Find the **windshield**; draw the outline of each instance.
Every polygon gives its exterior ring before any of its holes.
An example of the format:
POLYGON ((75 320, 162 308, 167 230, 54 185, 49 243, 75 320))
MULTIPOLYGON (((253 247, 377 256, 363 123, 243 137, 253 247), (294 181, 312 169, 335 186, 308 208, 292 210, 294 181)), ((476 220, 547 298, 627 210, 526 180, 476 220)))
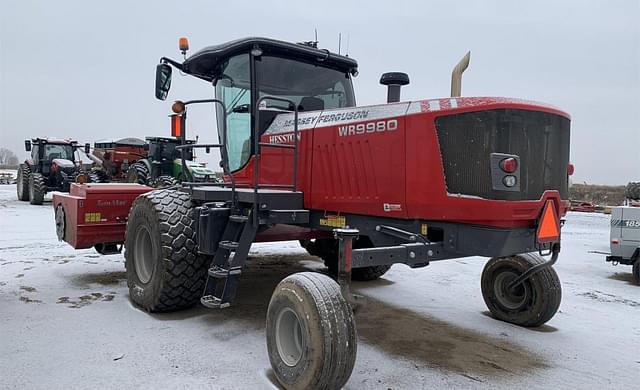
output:
POLYGON ((45 144, 44 149, 44 159, 51 161, 54 159, 66 159, 74 162, 74 151, 73 146, 66 144, 45 144))
POLYGON ((256 65, 259 91, 260 97, 268 95, 281 97, 291 100, 298 105, 298 110, 305 111, 332 109, 355 106, 355 102, 352 85, 349 75, 340 71, 290 59, 268 56, 261 56, 256 65))
MULTIPOLYGON (((307 63, 285 58, 264 55, 256 58, 256 73, 259 97, 268 96, 276 96, 293 101, 301 112, 349 107, 356 106, 351 80, 348 74, 340 71, 307 63)), ((247 53, 228 58, 216 72, 215 83, 216 98, 222 101, 226 108, 226 147, 230 170, 235 171, 243 167, 249 159, 252 151, 251 133, 251 110, 252 98, 250 89, 251 81, 249 66, 250 58, 247 53)), ((216 109, 219 132, 224 128, 222 108, 218 105, 216 109)), ((269 107, 293 110, 285 103, 274 101, 267 102, 269 107)))

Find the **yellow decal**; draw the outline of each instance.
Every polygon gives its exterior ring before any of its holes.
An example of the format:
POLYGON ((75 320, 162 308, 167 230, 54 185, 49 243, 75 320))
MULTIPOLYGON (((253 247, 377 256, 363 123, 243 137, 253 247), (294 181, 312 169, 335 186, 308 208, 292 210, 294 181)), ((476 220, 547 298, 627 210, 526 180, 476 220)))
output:
POLYGON ((342 216, 332 215, 328 215, 324 217, 326 218, 320 218, 320 225, 325 226, 333 227, 337 228, 341 228, 346 226, 346 218, 342 216))
POLYGON ((96 222, 100 222, 101 220, 101 213, 85 213, 85 223, 96 222))
POLYGON ((428 231, 428 225, 426 224, 422 224, 421 227, 421 235, 426 236, 428 231))

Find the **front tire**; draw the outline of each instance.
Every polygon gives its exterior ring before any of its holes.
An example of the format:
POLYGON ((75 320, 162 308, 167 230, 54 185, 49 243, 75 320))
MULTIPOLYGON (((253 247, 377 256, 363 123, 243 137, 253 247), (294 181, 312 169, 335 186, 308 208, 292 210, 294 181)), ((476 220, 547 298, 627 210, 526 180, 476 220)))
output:
POLYGON ((561 300, 561 285, 557 274, 553 268, 549 267, 535 274, 518 286, 508 290, 507 285, 531 267, 543 263, 544 259, 540 255, 528 253, 506 257, 493 258, 488 261, 483 270, 481 280, 481 287, 484 300, 491 313, 498 319, 521 326, 532 327, 540 326, 550 320, 557 311, 561 300))
POLYGON ((638 285, 640 285, 640 256, 638 256, 638 258, 636 260, 633 264, 632 271, 635 282, 638 285))
POLYGON ((46 193, 46 185, 44 177, 42 174, 36 172, 29 175, 29 198, 30 204, 35 205, 39 205, 43 204, 44 196, 46 193))
POLYGON ((125 238, 125 265, 131 300, 145 310, 150 312, 171 311, 189 307, 199 301, 203 291, 209 263, 209 258, 198 253, 196 241, 195 216, 195 207, 188 194, 171 190, 157 190, 139 196, 134 202, 129 214, 125 238))
POLYGON ((30 175, 31 171, 29 166, 26 164, 20 164, 17 174, 17 179, 16 183, 17 191, 17 196, 20 201, 29 201, 29 190, 30 186, 29 185, 30 175))
POLYGON ((341 294, 338 284, 326 275, 310 272, 302 272, 291 275, 280 282, 274 291, 268 306, 266 331, 268 355, 276 377, 285 389, 339 389, 348 381, 355 363, 357 348, 357 336, 355 322, 351 307, 341 294))

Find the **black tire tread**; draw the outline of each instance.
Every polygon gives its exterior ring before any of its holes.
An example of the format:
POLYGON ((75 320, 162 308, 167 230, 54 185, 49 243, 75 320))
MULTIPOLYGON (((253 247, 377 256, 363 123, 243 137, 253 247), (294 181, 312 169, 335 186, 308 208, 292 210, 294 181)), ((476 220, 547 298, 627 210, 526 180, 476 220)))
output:
MULTIPOLYGON (((188 194, 182 192, 170 190, 156 190, 139 196, 135 201, 130 212, 130 217, 135 207, 140 207, 144 204, 154 209, 159 226, 163 267, 162 284, 157 295, 152 302, 142 302, 132 290, 131 296, 134 301, 145 309, 152 312, 173 311, 192 306, 199 301, 203 291, 209 263, 207 257, 198 253, 197 249, 194 213, 195 209, 188 194)), ((125 258, 133 264, 132 254, 125 245, 125 258)), ((128 284, 130 289, 136 288, 128 276, 128 284)), ((129 230, 128 222, 126 236, 133 235, 129 230)))
POLYGON ((165 188, 172 187, 178 184, 178 182, 174 177, 166 175, 161 175, 154 181, 153 186, 153 187, 158 188, 165 188))
POLYGON ((29 200, 30 204, 35 205, 41 205, 43 202, 44 196, 46 193, 46 185, 44 177, 41 173, 35 172, 30 174, 29 178, 29 200))
MULTIPOLYGON (((485 302, 494 316, 501 320, 514 323, 517 325, 528 327, 537 327, 542 325, 548 321, 554 316, 558 309, 561 301, 561 284, 557 274, 553 268, 549 267, 537 273, 531 277, 531 280, 536 279, 540 281, 543 287, 542 292, 544 295, 543 299, 546 303, 538 314, 520 322, 517 322, 505 317, 500 313, 494 311, 484 290, 482 291, 485 302)), ((507 257, 507 259, 514 259, 524 264, 524 270, 546 261, 541 256, 528 253, 507 257)), ((485 266, 483 273, 483 280, 486 271, 492 263, 500 260, 500 258, 492 258, 485 266)))
POLYGON ((632 271, 635 282, 638 285, 640 285, 640 258, 638 258, 633 264, 632 271))
POLYGON ((357 332, 351 306, 344 298, 337 283, 327 276, 313 272, 300 272, 285 278, 280 284, 291 283, 304 288, 312 296, 319 314, 319 318, 326 322, 324 329, 324 350, 328 352, 324 354, 321 372, 316 375, 317 382, 312 385, 314 389, 338 389, 343 387, 351 375, 355 362, 357 351, 357 332), (346 332, 339 331, 343 326, 346 332))
POLYGON ((130 166, 128 170, 134 170, 136 175, 135 177, 135 181, 131 181, 129 172, 127 178, 127 182, 134 182, 138 184, 147 185, 149 180, 149 171, 147 167, 143 162, 137 161, 130 166))
POLYGON ((30 178, 31 170, 28 164, 24 163, 20 165, 18 172, 18 176, 17 180, 20 180, 22 187, 22 192, 17 186, 17 196, 20 201, 29 201, 29 182, 30 178))

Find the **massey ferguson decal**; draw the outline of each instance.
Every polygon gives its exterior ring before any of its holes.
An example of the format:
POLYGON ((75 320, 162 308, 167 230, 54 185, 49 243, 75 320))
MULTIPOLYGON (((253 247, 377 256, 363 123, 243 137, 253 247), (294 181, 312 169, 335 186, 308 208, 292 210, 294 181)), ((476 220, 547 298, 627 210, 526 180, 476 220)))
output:
MULTIPOLYGON (((345 125, 346 129, 347 135, 351 132, 355 134, 363 134, 356 131, 362 131, 367 132, 367 126, 370 120, 377 130, 379 120, 397 117, 405 115, 410 103, 398 103, 377 106, 337 109, 304 113, 300 113, 298 117, 298 129, 303 130, 340 125, 345 125), (363 122, 364 129, 356 129, 355 126, 352 132, 347 125, 353 124, 356 125, 359 122, 363 122)), ((273 122, 265 132, 265 135, 284 133, 292 133, 294 125, 293 114, 289 113, 278 115, 273 122)), ((384 121, 385 131, 393 129, 388 128, 395 124, 384 121)))

